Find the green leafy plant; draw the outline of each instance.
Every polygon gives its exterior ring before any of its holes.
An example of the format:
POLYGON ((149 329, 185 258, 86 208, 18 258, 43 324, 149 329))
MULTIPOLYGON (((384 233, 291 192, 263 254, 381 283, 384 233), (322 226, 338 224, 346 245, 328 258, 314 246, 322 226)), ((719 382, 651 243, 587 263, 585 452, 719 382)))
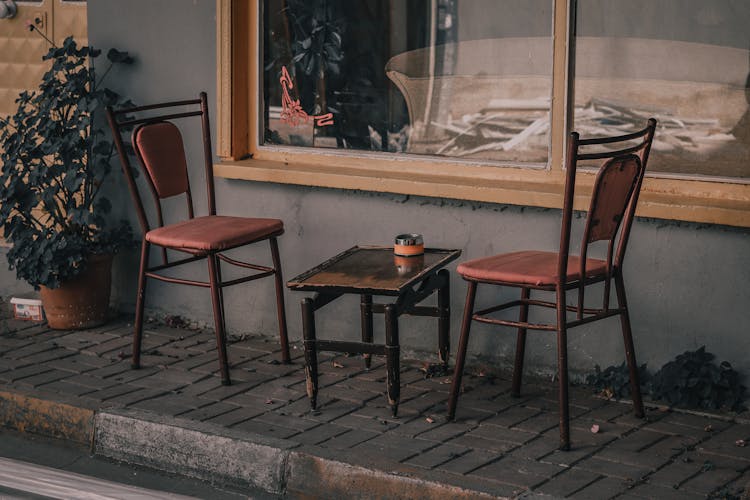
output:
MULTIPOLYGON (((735 411, 741 411, 745 408, 743 404, 747 389, 741 382, 739 373, 733 369, 729 363, 725 361, 717 365, 714 361, 715 356, 705 350, 705 346, 693 351, 687 351, 664 365, 652 376, 643 364, 639 370, 642 393, 656 400, 662 400, 672 406, 691 409, 714 409, 725 408, 735 411)), ((611 366, 603 370, 599 366, 595 366, 595 373, 588 375, 587 384, 593 387, 595 391, 608 398, 626 398, 630 396, 629 373, 627 365, 624 363, 619 366, 611 366)))
POLYGON ((725 407, 735 411, 742 411, 746 388, 740 383, 740 376, 731 366, 728 362, 724 361, 718 365, 713 362, 715 355, 705 351, 705 346, 695 351, 687 351, 666 364, 655 374, 650 385, 650 390, 652 397, 666 401, 674 406, 688 408, 715 409, 725 407))
POLYGON ((111 211, 111 203, 102 193, 103 182, 111 170, 110 159, 114 152, 112 142, 105 137, 103 129, 95 125, 94 114, 108 105, 121 106, 132 104, 111 90, 102 86, 102 82, 113 66, 130 64, 134 61, 127 53, 111 49, 107 54, 108 66, 98 78, 94 61, 102 54, 100 50, 85 46, 79 47, 71 36, 58 47, 53 46, 43 58, 51 63, 37 90, 22 92, 16 101, 17 109, 14 114, 0 121, 0 218, 5 237, 13 246, 7 253, 10 269, 16 269, 17 277, 37 288, 42 285, 53 289, 84 271, 89 254, 114 254, 119 248, 132 242, 132 232, 127 222, 121 221, 109 228, 107 218, 111 211))

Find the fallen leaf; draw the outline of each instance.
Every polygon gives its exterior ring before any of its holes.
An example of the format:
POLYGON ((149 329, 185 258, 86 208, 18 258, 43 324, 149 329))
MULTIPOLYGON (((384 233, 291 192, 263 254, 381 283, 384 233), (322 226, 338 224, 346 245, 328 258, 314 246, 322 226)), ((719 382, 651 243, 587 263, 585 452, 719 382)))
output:
POLYGON ((600 431, 600 426, 597 424, 593 424, 591 427, 590 431, 593 433, 599 433, 600 431))
POLYGON ((747 444, 746 440, 742 439, 740 439, 734 442, 737 447, 745 447, 747 444))
POLYGON ((710 432, 714 430, 713 429, 712 425, 709 424, 704 427, 704 431, 706 432, 710 432))
POLYGON ((428 417, 427 416, 426 421, 431 424, 434 423, 434 419, 430 417, 428 417))
POLYGON ((338 362, 334 361, 333 360, 332 364, 334 368, 344 368, 344 365, 338 362))
POLYGON ((275 402, 271 399, 267 399, 265 402, 265 404, 272 404, 275 402))

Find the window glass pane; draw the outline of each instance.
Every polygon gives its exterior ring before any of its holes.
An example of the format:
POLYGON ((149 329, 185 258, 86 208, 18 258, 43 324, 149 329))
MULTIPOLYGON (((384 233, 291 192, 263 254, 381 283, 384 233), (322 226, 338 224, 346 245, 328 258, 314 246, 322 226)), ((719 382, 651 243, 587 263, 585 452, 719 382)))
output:
POLYGON ((263 105, 262 116, 263 143, 324 148, 435 155, 479 161, 530 162, 546 163, 548 157, 552 59, 552 0, 265 0, 263 4, 263 105))
POLYGON ((742 178, 750 177, 749 51, 750 45, 750 2, 743 0, 578 0, 577 21, 575 101, 575 129, 585 136, 616 133, 642 128, 650 115, 660 121, 649 166, 650 171, 742 178))

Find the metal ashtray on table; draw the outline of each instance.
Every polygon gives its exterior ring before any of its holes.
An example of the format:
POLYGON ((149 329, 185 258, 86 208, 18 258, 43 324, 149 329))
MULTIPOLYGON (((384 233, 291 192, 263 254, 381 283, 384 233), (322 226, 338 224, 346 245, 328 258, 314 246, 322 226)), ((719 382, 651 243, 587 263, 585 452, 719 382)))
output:
POLYGON ((369 369, 372 354, 386 356, 388 403, 396 417, 400 396, 400 353, 398 317, 403 314, 438 318, 438 340, 440 361, 447 365, 449 353, 450 304, 449 273, 443 266, 459 257, 461 250, 427 248, 423 255, 404 257, 393 254, 393 247, 367 246, 355 246, 289 281, 286 285, 293 290, 315 292, 313 296, 302 299, 302 311, 307 391, 313 410, 317 406, 318 376, 317 351, 326 351, 362 354, 369 369), (346 294, 359 294, 361 298, 361 342, 316 339, 315 311, 346 294), (385 317, 385 345, 373 343, 373 313, 383 313, 385 317), (437 306, 418 305, 437 291, 437 306), (386 297, 386 303, 373 303, 373 295, 386 297))

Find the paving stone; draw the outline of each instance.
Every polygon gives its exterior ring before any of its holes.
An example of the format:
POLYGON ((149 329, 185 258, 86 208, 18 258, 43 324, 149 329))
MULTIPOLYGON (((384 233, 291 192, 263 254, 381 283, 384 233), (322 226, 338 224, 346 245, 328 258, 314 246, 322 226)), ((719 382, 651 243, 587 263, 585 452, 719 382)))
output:
POLYGON ((517 443, 491 440, 480 437, 465 434, 448 441, 449 443, 470 448, 475 450, 486 451, 497 453, 504 453, 519 446, 517 443))
POLYGON ((118 385, 118 383, 107 379, 91 376, 90 372, 85 374, 75 375, 69 377, 64 381, 74 384, 90 388, 94 391, 99 390, 118 385))
POLYGON ((735 424, 735 425, 717 434, 714 434, 706 440, 700 443, 697 448, 705 452, 734 458, 750 462, 750 425, 735 424), (747 444, 743 447, 737 446, 737 440, 744 440, 747 444))
POLYGON ((591 457, 583 460, 576 465, 577 468, 600 474, 600 475, 613 477, 625 480, 637 481, 651 473, 651 469, 647 467, 617 463, 595 457, 591 457))
POLYGON ((233 426, 234 429, 255 433, 265 436, 273 437, 281 439, 287 439, 295 435, 300 433, 300 430, 292 429, 266 422, 259 421, 255 419, 250 419, 233 426))
MULTIPOLYGON (((456 410, 455 421, 459 423, 470 424, 478 424, 492 417, 494 413, 475 408, 468 407, 462 407, 461 402, 459 398, 458 406, 456 410)), ((436 408, 436 411, 447 411, 447 406, 445 410, 436 408)))
MULTIPOLYGON (((13 360, 2 358, 0 358, 0 373, 9 372, 12 370, 16 370, 22 367, 30 365, 22 360, 13 360)), ((1 378, 0 380, 7 380, 1 378)))
POLYGON ((139 401, 131 406, 164 415, 177 415, 212 403, 213 402, 193 397, 188 397, 178 394, 170 394, 159 396, 160 397, 139 401))
POLYGON ((370 440, 351 447, 351 453, 360 454, 360 456, 364 457, 368 455, 375 456, 381 461, 386 460, 384 461, 402 462, 417 454, 417 450, 406 447, 387 447, 375 445, 370 440))
POLYGON ((78 351, 119 337, 108 333, 81 331, 55 339, 54 344, 74 350, 78 351))
POLYGON ((434 468, 442 464, 468 453, 470 449, 465 447, 447 444, 441 444, 406 460, 405 463, 418 467, 429 469, 434 468))
POLYGON ((15 349, 4 352, 3 357, 11 359, 20 359, 30 357, 30 356, 48 351, 57 349, 55 346, 48 342, 40 342, 38 343, 34 343, 15 349))
POLYGON ((245 393, 241 393, 226 399, 224 402, 235 404, 246 407, 260 409, 258 410, 269 411, 286 406, 289 400, 269 399, 256 396, 245 393))
POLYGON ((367 441, 372 445, 380 447, 401 448, 408 448, 408 450, 415 453, 419 453, 437 446, 435 442, 418 439, 411 439, 389 433, 383 433, 367 441))
MULTIPOLYGON (((538 434, 548 431, 555 428, 559 425, 559 419, 557 414, 544 412, 536 415, 513 426, 514 429, 518 429, 527 432, 538 434)), ((490 423, 492 419, 491 419, 486 422, 490 423)))
POLYGON ((498 441, 503 441, 518 444, 523 444, 535 438, 537 434, 524 431, 517 429, 507 429, 503 427, 488 425, 483 423, 466 434, 466 436, 498 441))
POLYGON ((680 489, 676 489, 659 485, 654 485, 646 483, 638 485, 627 491, 629 496, 640 498, 666 500, 702 500, 706 498, 704 495, 680 489))
POLYGON ((55 393, 76 396, 80 396, 84 394, 90 393, 96 390, 88 387, 68 382, 68 380, 60 380, 46 384, 42 387, 47 391, 50 391, 55 393))
MULTIPOLYGON (((448 461, 437 466, 438 469, 458 474, 467 474, 489 463, 498 459, 501 455, 500 453, 483 450, 473 449, 458 457, 453 458, 448 461)), ((457 449, 469 449, 462 446, 458 446, 457 449)))
POLYGON ((489 418, 483 421, 481 425, 493 425, 505 427, 511 427, 518 426, 520 423, 540 414, 539 410, 518 405, 505 409, 496 415, 489 418))
POLYGON ((99 356, 103 356, 108 353, 121 351, 129 353, 132 342, 131 338, 118 337, 98 344, 93 345, 83 348, 81 352, 87 353, 99 356))
POLYGON ((681 491, 691 491, 705 496, 729 484, 734 480, 741 476, 741 471, 719 467, 713 467, 709 469, 706 467, 696 476, 691 478, 679 486, 681 491))
MULTIPOLYGON (((418 432, 414 435, 422 439, 434 441, 443 442, 464 434, 471 430, 476 426, 452 422, 441 424, 436 420, 431 424, 422 418, 415 418, 414 430, 425 429, 424 432, 418 432)), ((393 432, 398 432, 400 429, 394 429, 393 432)))
POLYGON ((110 364, 110 361, 97 357, 84 355, 76 353, 68 357, 53 360, 45 362, 45 365, 50 368, 70 371, 76 373, 84 373, 110 364))
POLYGON ((662 433, 642 429, 638 429, 609 444, 607 448, 609 450, 615 450, 637 452, 648 447, 654 446, 658 442, 668 437, 668 436, 662 433))
POLYGON ((38 387, 53 382, 60 381, 75 374, 67 371, 53 369, 36 375, 24 377, 13 382, 17 385, 20 384, 32 387, 38 387))
POLYGON ((640 453, 626 450, 607 447, 596 454, 597 458, 611 461, 615 463, 619 463, 637 466, 644 466, 654 470, 658 469, 669 463, 671 459, 667 457, 661 457, 657 455, 653 455, 646 453, 640 453))
POLYGON ((236 407, 236 409, 213 417, 206 420, 207 422, 228 427, 230 427, 253 418, 264 413, 265 409, 246 407, 236 407))
POLYGON ((208 420, 239 408, 235 405, 220 402, 216 402, 191 411, 179 415, 180 418, 184 418, 201 421, 208 420))
MULTIPOLYGON (((157 371, 151 374, 133 379, 130 383, 136 386, 141 387, 155 389, 161 389, 169 391, 174 390, 189 385, 200 380, 205 376, 181 370, 166 369, 157 371)), ((116 381, 128 377, 124 373, 113 377, 116 381)), ((141 370, 134 370, 135 373, 141 370)))
POLYGON ((603 477, 587 486, 581 490, 576 491, 573 497, 577 500, 595 500, 610 499, 615 497, 620 498, 619 495, 627 491, 631 483, 612 477, 603 477))
POLYGON ((481 477, 526 488, 531 488, 544 482, 550 478, 566 470, 566 468, 551 464, 542 463, 531 460, 518 459, 509 457, 503 457, 499 461, 493 462, 472 472, 471 475, 475 475, 481 477))
POLYGON ((119 384, 108 388, 89 393, 86 396, 90 398, 105 401, 126 394, 135 392, 140 390, 140 388, 136 386, 125 384, 119 384))
POLYGON ((686 413, 670 412, 665 415, 659 422, 665 424, 684 426, 700 430, 704 429, 710 425, 715 431, 719 431, 725 429, 730 426, 729 422, 724 421, 706 416, 696 415, 686 413))
POLYGON ((142 401, 160 396, 164 394, 164 391, 155 389, 140 389, 135 391, 122 394, 106 400, 106 404, 108 405, 125 407, 142 401))
POLYGON ((326 425, 319 425, 301 433, 296 435, 292 438, 295 442, 306 445, 315 445, 322 444, 337 436, 338 436, 350 431, 348 428, 339 426, 332 424, 326 425))
POLYGON ((645 453, 656 456, 670 458, 694 449, 698 439, 689 436, 675 435, 670 435, 645 449, 639 450, 642 454, 645 453))
POLYGON ((44 365, 33 364, 33 365, 26 366, 9 371, 0 374, 0 381, 5 382, 13 382, 45 373, 45 372, 52 371, 44 365))
POLYGON ((337 449, 348 449, 367 441, 381 434, 380 433, 364 430, 351 430, 351 429, 346 432, 338 435, 320 444, 322 447, 337 449))
POLYGON ((569 469, 556 476, 535 489, 535 491, 555 497, 565 497, 572 496, 574 492, 585 488, 603 476, 586 471, 577 469, 569 469))
MULTIPOLYGON (((89 375, 102 378, 109 377, 133 370, 130 365, 129 361, 125 360, 117 362, 110 363, 88 373, 89 375)), ((152 373, 156 368, 146 368, 152 373)), ((142 367, 140 370, 147 369, 142 367)), ((133 371, 139 371, 138 369, 133 371)))
POLYGON ((649 484, 660 485, 673 488, 677 488, 678 486, 699 473, 702 467, 702 463, 698 463, 694 458, 690 458, 690 462, 686 462, 679 458, 673 462, 668 464, 652 474, 648 476, 648 480, 649 484))
POLYGON ((361 417, 351 414, 347 414, 333 421, 335 424, 354 429, 359 429, 382 433, 389 429, 395 428, 399 425, 388 420, 387 415, 382 418, 361 417))
POLYGON ((294 429, 299 432, 303 432, 318 426, 319 423, 293 416, 283 413, 283 409, 271 411, 254 418, 255 421, 267 423, 274 426, 282 426, 290 429, 294 429))

